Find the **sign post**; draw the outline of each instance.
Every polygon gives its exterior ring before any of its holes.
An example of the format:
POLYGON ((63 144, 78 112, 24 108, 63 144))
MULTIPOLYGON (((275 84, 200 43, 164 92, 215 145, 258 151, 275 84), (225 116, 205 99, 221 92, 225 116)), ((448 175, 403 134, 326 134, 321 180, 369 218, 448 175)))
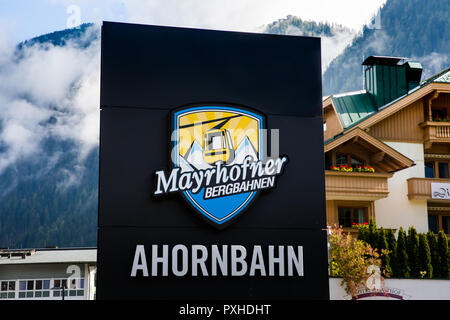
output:
POLYGON ((102 32, 100 155, 97 299, 329 299, 325 205, 320 50, 320 39, 314 38, 189 29, 104 22, 102 32))

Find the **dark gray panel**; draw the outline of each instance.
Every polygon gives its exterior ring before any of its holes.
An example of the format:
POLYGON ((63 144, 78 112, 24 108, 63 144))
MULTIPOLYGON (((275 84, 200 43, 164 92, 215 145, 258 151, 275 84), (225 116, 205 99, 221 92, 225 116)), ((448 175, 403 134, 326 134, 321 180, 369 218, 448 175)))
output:
POLYGON ((321 117, 322 116, 320 39, 303 37, 188 29, 113 23, 104 22, 102 32, 101 106, 119 106, 169 109, 195 103, 220 102, 244 105, 257 108, 264 113, 321 117))
MULTIPOLYGON (((156 229, 140 228, 114 228, 104 227, 99 230, 99 240, 103 244, 98 250, 98 280, 97 299, 104 299, 224 299, 269 299, 273 300, 298 299, 328 299, 328 287, 326 241, 326 232, 318 230, 260 230, 250 233, 245 230, 235 230, 224 232, 209 228, 160 228, 156 229), (255 245, 260 245, 264 248, 269 245, 284 245, 303 246, 304 277, 288 276, 263 277, 258 273, 252 277, 247 275, 236 277, 226 276, 190 276, 176 277, 170 274, 166 277, 143 277, 140 271, 134 279, 130 276, 137 243, 145 246, 148 266, 151 275, 151 244, 166 244, 171 247, 177 244, 182 244, 190 248, 191 244, 209 246, 213 244, 238 244, 251 249, 255 245)), ((209 260, 206 264, 210 274, 209 260)))
MULTIPOLYGON (((169 155, 171 144, 168 126, 169 112, 164 110, 135 109, 127 108, 107 108, 101 111, 101 134, 100 193, 99 200, 100 209, 99 226, 145 226, 160 227, 177 226, 208 227, 188 205, 179 193, 157 198, 153 197, 154 185, 153 173, 156 169, 169 168, 169 155)), ((247 211, 237 218, 236 228, 273 228, 314 227, 323 228, 325 224, 323 151, 321 134, 310 134, 322 131, 322 123, 320 119, 303 118, 288 116, 267 116, 268 129, 280 129, 280 154, 288 155, 289 161, 282 176, 278 177, 277 188, 270 190, 262 191, 247 211)))

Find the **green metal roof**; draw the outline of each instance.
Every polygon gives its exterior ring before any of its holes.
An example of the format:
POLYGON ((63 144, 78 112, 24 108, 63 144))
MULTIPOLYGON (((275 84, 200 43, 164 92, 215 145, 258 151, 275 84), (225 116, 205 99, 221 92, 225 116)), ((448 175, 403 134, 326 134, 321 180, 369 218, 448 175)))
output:
POLYGON ((420 62, 414 61, 409 61, 404 64, 407 65, 411 68, 416 69, 421 69, 423 68, 420 62))
POLYGON ((371 115, 377 111, 374 99, 371 94, 365 93, 360 93, 337 96, 332 96, 333 103, 339 116, 342 126, 346 129, 354 124, 367 117, 371 115))
POLYGON ((421 82, 419 86, 411 90, 406 94, 401 96, 378 108, 376 106, 373 96, 367 92, 363 91, 332 96, 332 100, 337 112, 344 130, 348 129, 354 126, 358 123, 368 118, 379 111, 384 109, 430 83, 450 83, 450 67, 449 67, 421 82))

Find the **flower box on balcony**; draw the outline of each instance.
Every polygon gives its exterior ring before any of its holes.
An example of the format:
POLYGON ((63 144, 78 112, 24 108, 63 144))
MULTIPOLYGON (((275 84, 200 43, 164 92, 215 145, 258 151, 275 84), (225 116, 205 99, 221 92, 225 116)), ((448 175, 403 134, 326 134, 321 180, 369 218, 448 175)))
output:
POLYGON ((353 167, 348 165, 341 165, 339 166, 333 166, 332 165, 331 170, 339 172, 357 172, 374 173, 375 171, 373 167, 369 166, 357 166, 353 167))

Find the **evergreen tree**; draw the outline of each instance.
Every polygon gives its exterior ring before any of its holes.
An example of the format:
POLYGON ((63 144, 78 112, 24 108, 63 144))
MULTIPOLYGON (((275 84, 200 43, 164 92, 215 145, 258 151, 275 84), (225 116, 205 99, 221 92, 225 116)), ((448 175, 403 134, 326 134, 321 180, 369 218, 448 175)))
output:
POLYGON ((377 249, 378 247, 378 232, 375 221, 372 219, 371 219, 368 226, 368 229, 366 241, 373 249, 377 249))
POLYGON ((418 260, 418 264, 419 272, 420 276, 424 278, 432 278, 433 268, 431 262, 431 256, 430 249, 428 241, 426 234, 422 233, 419 236, 418 260), (423 272, 427 272, 423 275, 421 273, 423 272))
POLYGON ((383 250, 388 250, 388 244, 386 236, 386 233, 383 227, 380 227, 380 229, 378 235, 378 245, 377 247, 379 252, 381 256, 381 260, 382 264, 381 266, 384 271, 390 275, 392 274, 392 271, 390 263, 390 258, 389 254, 383 254, 383 250))
POLYGON ((437 243, 439 259, 439 267, 437 271, 437 277, 444 279, 449 278, 450 276, 450 260, 449 251, 448 240, 444 232, 445 231, 440 230, 438 234, 438 239, 437 243))
POLYGON ((391 277, 396 277, 400 273, 399 272, 397 264, 397 260, 396 256, 397 254, 397 242, 393 229, 388 229, 386 233, 386 235, 388 246, 388 250, 390 251, 389 255, 390 261, 391 270, 392 272, 391 277))
POLYGON ((397 245, 396 265, 397 263, 398 272, 397 277, 402 278, 409 278, 410 276, 410 272, 409 261, 407 252, 406 233, 403 229, 401 226, 398 234, 397 245))
POLYGON ((427 237, 430 249, 431 258, 431 262, 433 269, 433 278, 437 278, 439 267, 439 256, 437 246, 437 242, 435 234, 431 231, 427 232, 427 237))
POLYGON ((358 232, 357 236, 358 240, 360 240, 367 243, 368 227, 364 225, 358 227, 358 232))
POLYGON ((414 227, 410 227, 408 231, 407 242, 407 251, 409 262, 410 272, 410 276, 413 278, 419 278, 420 274, 419 271, 418 258, 419 238, 416 230, 414 227))

